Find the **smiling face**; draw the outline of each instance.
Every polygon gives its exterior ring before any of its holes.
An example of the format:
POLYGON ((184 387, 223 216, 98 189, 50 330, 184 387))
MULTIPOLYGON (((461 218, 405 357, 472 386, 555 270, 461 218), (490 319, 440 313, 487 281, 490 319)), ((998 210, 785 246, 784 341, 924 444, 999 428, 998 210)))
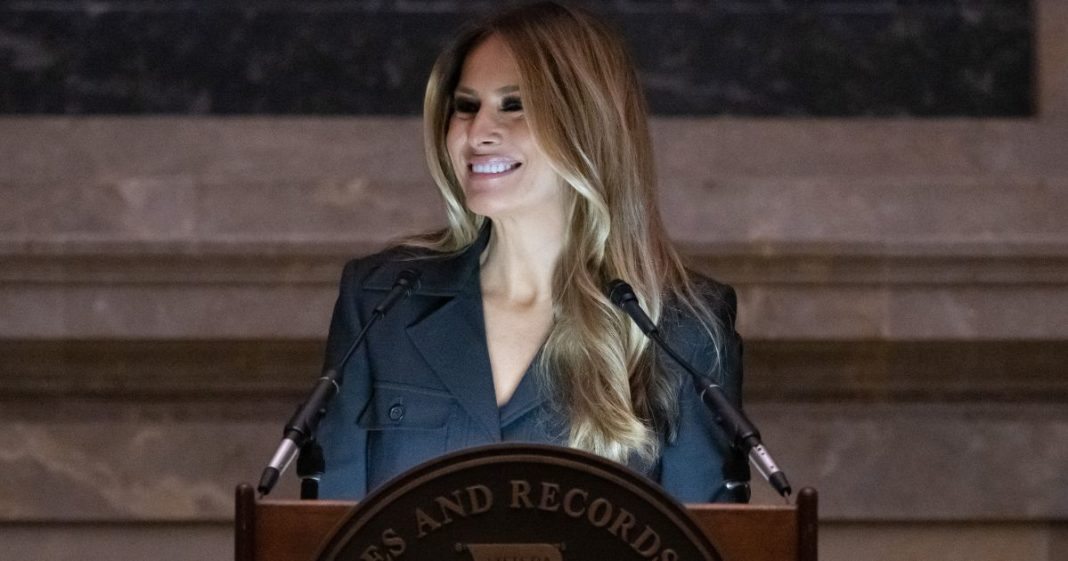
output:
POLYGON ((446 143, 451 162, 463 189, 468 209, 474 213, 496 219, 544 212, 563 213, 564 190, 561 182, 550 166, 547 158, 535 142, 524 113, 520 74, 515 59, 499 36, 491 35, 471 50, 464 62, 456 90, 453 94, 453 111, 449 121, 446 143))

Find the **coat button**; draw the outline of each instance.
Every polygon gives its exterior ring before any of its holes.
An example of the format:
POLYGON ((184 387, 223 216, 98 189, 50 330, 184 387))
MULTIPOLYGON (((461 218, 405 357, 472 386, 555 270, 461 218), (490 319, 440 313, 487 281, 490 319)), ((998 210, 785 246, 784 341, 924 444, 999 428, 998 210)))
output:
POLYGON ((388 412, 388 415, 391 420, 397 422, 404 418, 405 410, 404 405, 396 404, 391 406, 388 412))

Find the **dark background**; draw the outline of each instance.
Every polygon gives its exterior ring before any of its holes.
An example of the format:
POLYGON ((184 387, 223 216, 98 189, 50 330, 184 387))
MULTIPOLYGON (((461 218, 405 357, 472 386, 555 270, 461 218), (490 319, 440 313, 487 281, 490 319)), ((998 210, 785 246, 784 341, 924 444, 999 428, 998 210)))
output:
MULTIPOLYGON (((10 0, 0 4, 0 114, 253 114, 418 115, 425 81, 437 52, 462 23, 510 2, 284 0, 240 3, 215 0, 136 1, 10 0)), ((1034 114, 1032 8, 1028 0, 794 0, 632 1, 574 2, 602 14, 623 32, 637 61, 653 112, 664 115, 818 116, 1029 116, 1034 114)))

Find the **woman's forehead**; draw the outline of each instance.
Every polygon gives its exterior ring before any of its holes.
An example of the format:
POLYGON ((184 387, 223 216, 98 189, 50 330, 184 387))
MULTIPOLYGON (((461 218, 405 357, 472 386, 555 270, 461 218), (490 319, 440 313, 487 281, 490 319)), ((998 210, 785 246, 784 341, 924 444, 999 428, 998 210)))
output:
POLYGON ((520 72, 514 56, 503 40, 497 35, 491 35, 471 49, 464 60, 456 91, 469 91, 473 93, 507 93, 504 89, 518 90, 520 83, 520 72))

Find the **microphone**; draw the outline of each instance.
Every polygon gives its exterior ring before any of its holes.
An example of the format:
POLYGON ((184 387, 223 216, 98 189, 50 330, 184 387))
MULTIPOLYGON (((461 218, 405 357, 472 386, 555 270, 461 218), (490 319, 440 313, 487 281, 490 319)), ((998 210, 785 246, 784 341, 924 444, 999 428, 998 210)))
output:
POLYGON ((398 274, 391 289, 374 309, 367 323, 355 338, 340 362, 336 366, 325 371, 308 397, 298 408, 285 427, 283 440, 262 473, 258 488, 261 498, 269 493, 302 447, 312 435, 326 412, 326 408, 331 399, 338 393, 342 380, 341 374, 354 352, 364 340, 369 329, 397 303, 418 287, 420 274, 417 270, 405 269, 398 274))
POLYGON ((658 335, 659 333, 658 329, 642 308, 631 286, 627 283, 619 279, 615 279, 608 284, 608 295, 612 303, 624 310, 647 336, 658 335))
POLYGON ((734 447, 748 454, 750 461, 759 472, 782 497, 788 498, 792 490, 785 475, 762 444, 759 432, 742 410, 736 407, 727 397, 720 386, 706 376, 700 373, 663 340, 658 329, 642 308, 631 286, 622 280, 615 279, 606 286, 609 299, 631 317, 638 327, 666 353, 692 376, 695 387, 705 405, 711 409, 718 424, 724 429, 731 440, 734 447))
POLYGON ((412 269, 406 269, 399 272, 391 289, 379 304, 374 308, 373 313, 375 319, 384 315, 400 300, 410 295, 412 291, 418 289, 419 285, 420 272, 412 269))

